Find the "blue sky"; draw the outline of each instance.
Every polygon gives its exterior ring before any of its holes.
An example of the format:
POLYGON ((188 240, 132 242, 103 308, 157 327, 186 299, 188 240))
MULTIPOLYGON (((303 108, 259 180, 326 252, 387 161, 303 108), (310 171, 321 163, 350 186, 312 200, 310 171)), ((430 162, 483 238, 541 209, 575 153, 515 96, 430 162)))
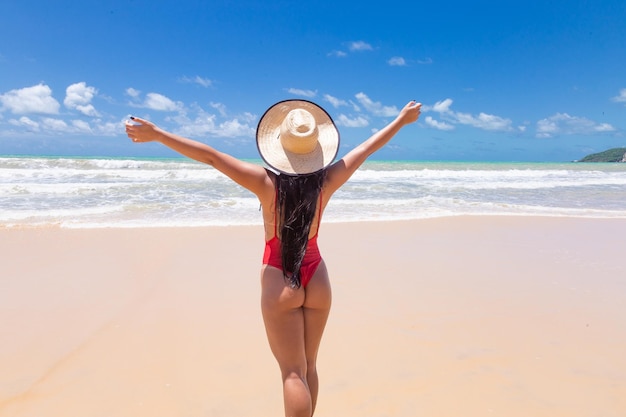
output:
POLYGON ((425 105, 419 122, 405 129, 376 156, 382 159, 497 161, 567 161, 610 148, 626 145, 626 1, 524 1, 370 2, 318 0, 313 2, 226 0, 196 1, 90 1, 8 0, 0 3, 0 154, 115 156, 172 156, 157 144, 133 144, 124 137, 123 122, 129 114, 145 117, 167 129, 207 143, 242 158, 257 157, 254 134, 258 119, 273 102, 289 98, 306 98, 324 106, 336 121, 342 137, 341 155, 390 121, 404 104, 413 98, 425 105))

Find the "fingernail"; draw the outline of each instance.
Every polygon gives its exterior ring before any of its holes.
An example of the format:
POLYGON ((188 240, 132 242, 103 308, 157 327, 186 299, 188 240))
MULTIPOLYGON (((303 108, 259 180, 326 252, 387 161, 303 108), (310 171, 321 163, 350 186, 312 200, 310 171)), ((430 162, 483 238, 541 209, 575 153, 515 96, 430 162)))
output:
POLYGON ((134 116, 130 116, 131 121, 132 120, 135 120, 135 117, 134 116))

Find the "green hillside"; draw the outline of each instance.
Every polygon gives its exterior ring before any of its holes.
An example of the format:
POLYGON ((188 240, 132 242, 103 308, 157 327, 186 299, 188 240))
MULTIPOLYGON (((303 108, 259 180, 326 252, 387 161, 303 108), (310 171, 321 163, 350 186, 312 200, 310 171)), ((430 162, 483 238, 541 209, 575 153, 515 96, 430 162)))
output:
POLYGON ((583 158, 578 162, 624 162, 624 158, 626 157, 626 148, 614 148, 602 152, 588 155, 583 158))

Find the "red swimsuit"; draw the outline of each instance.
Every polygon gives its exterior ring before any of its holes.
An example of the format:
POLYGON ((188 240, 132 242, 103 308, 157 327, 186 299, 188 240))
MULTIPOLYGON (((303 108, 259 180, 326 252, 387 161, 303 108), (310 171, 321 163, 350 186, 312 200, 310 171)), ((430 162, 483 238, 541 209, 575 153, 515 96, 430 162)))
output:
MULTIPOLYGON (((305 288, 313 276, 322 260, 317 243, 317 239, 319 231, 319 226, 321 219, 321 194, 320 197, 320 208, 318 218, 318 229, 315 235, 308 240, 306 251, 301 265, 300 272, 301 286, 305 288)), ((272 266, 282 271, 281 244, 276 232, 276 227, 277 221, 275 220, 274 236, 270 240, 266 241, 265 249, 263 259, 263 264, 272 266)))

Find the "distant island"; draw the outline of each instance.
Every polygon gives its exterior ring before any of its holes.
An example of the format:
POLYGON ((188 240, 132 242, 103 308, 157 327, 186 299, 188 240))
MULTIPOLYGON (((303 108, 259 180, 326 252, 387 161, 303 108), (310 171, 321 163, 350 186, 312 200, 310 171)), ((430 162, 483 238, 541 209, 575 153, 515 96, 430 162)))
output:
POLYGON ((614 148, 598 153, 591 154, 586 156, 577 162, 626 162, 626 148, 614 148))

